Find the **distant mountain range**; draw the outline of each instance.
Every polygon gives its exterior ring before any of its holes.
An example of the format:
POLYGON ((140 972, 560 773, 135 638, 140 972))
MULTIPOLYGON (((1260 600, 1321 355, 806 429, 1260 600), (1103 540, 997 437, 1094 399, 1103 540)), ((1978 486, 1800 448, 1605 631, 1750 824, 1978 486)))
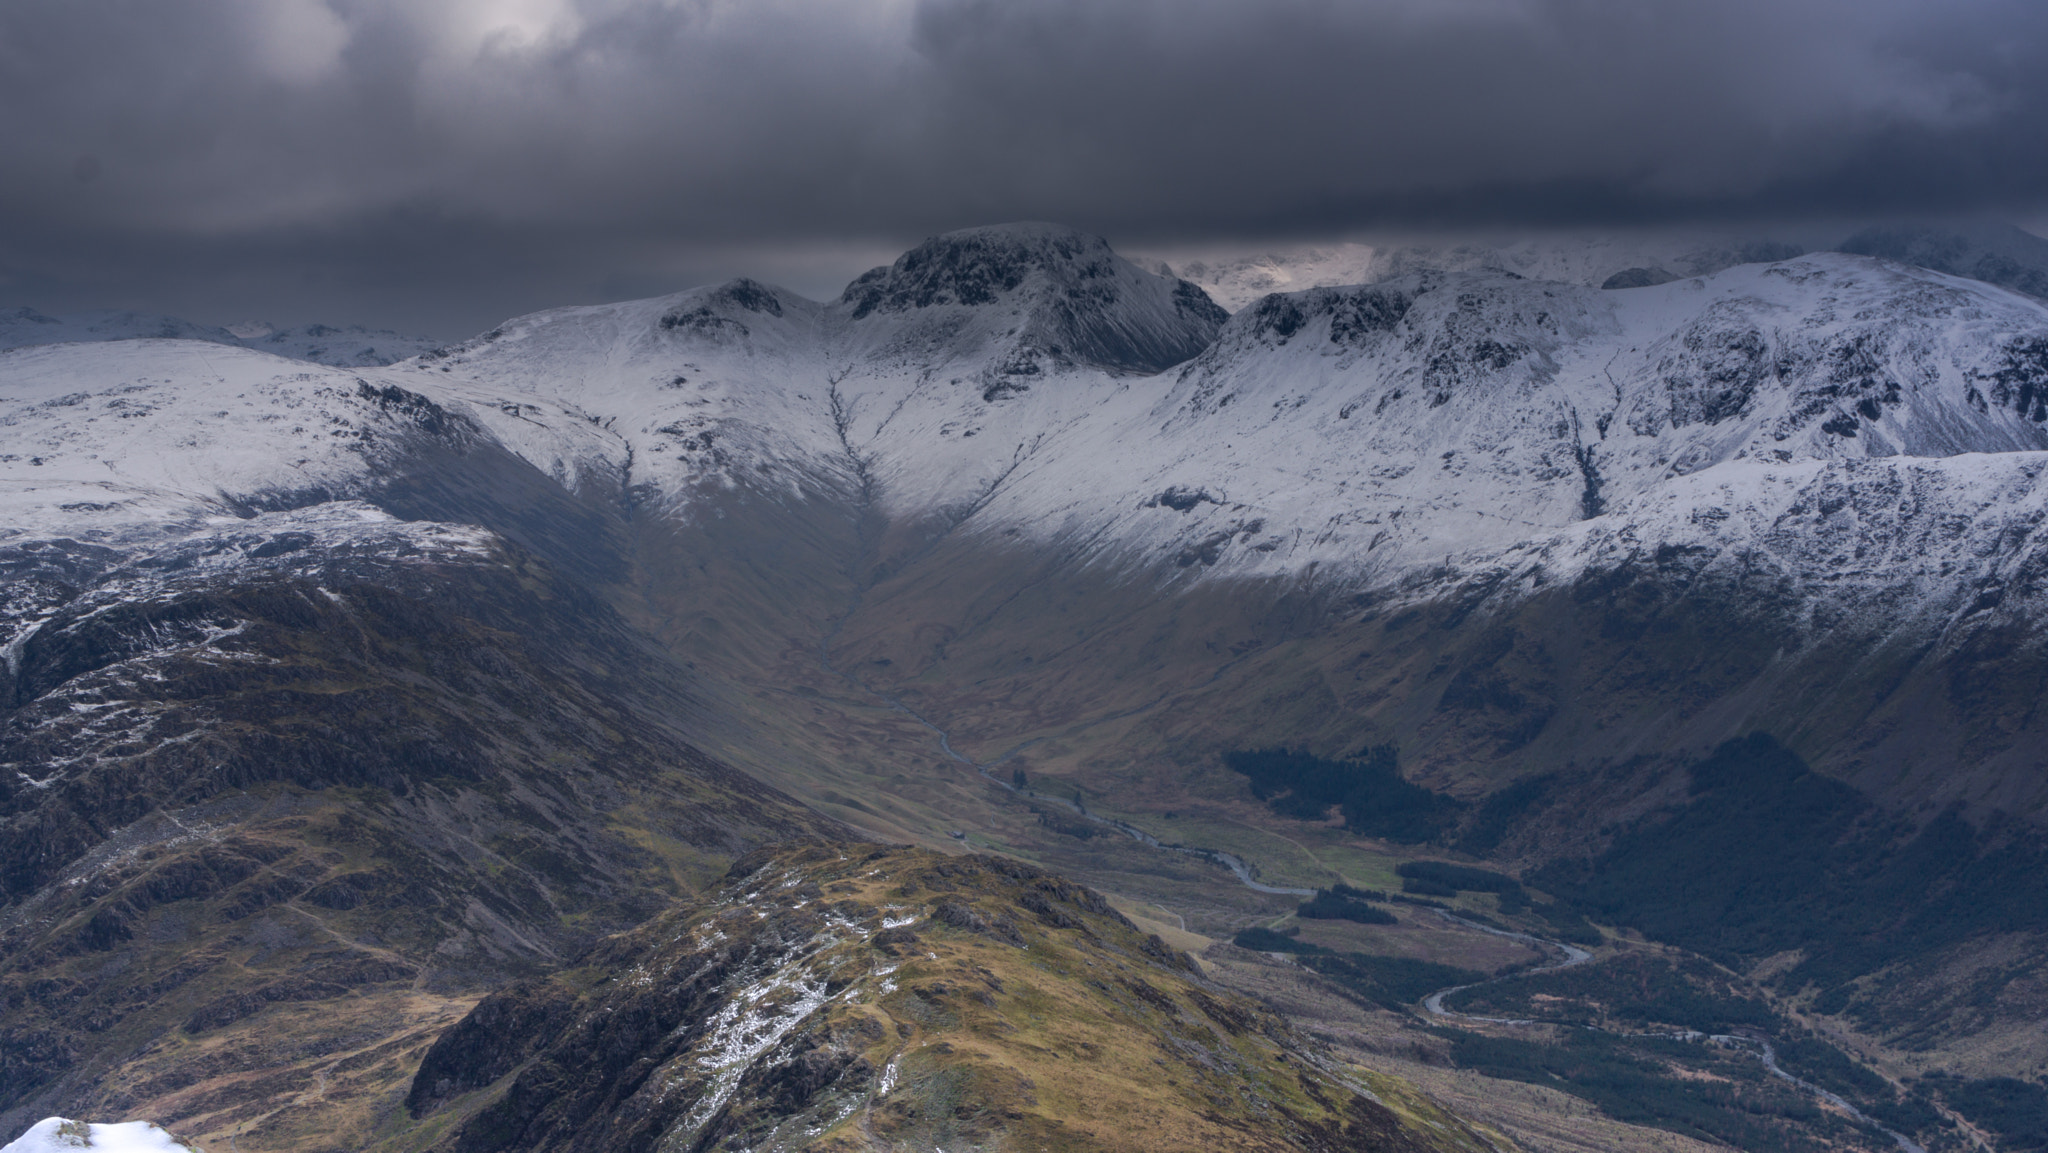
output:
POLYGON ((1425 271, 1466 271, 1508 273, 1528 278, 1610 288, 1642 287, 1716 272, 1740 264, 1785 260, 1814 251, 1836 251, 1879 257, 1991 283, 2048 299, 2048 241, 2010 225, 1980 221, 1946 224, 1900 225, 1862 229, 1844 238, 1821 241, 1807 235, 1755 236, 1734 232, 1564 236, 1504 243, 1331 244, 1279 249, 1264 253, 1146 260, 1146 267, 1190 280, 1233 312, 1270 293, 1374 282, 1425 271))
MULTIPOLYGON (((1217 940, 1284 917, 1303 891, 1391 870, 1389 854, 1464 852, 1546 880, 1558 923, 1678 924, 1685 946, 1774 989, 1787 1006, 1978 1079, 2048 1060, 2027 1015, 2048 928, 2029 870, 2048 812, 2048 306, 2035 296, 2046 243, 2015 232, 1868 232, 1837 253, 1741 248, 1352 252, 1159 274, 1068 228, 1022 223, 937 236, 821 303, 745 278, 643 301, 542 311, 441 349, 308 333, 242 337, 155 318, 11 318, 8 335, 0 375, 0 1131, 87 1109, 145 1111, 182 1132, 264 1148, 404 1146, 397 1102, 462 1122, 450 1148, 511 1148, 490 1117, 576 1148, 547 1080, 736 1149, 808 1109, 809 1125, 879 1083, 865 1034, 819 1034, 833 1074, 800 1092, 747 1072, 744 1125, 697 1118, 600 1060, 681 1060, 659 1031, 545 1044, 551 1023, 660 1008, 628 988, 630 965, 699 963, 718 913, 652 922, 629 956, 596 942, 716 888, 730 860, 782 839, 975 842, 1078 874, 1217 940), (1834 936, 1715 940, 1650 906, 1628 867, 1707 875, 1692 852, 1815 862, 1847 847, 1861 888, 1945 909, 1974 883, 2018 894, 1987 916, 1826 922, 1834 936), (1756 732, 1767 785, 1827 818, 1754 829, 1723 812, 1728 741, 1756 732), (2013 956, 1968 1011, 1902 1024, 1912 980, 2013 956), (1344 787, 1291 807, 1222 756, 1282 748, 1344 787), (1358 816, 1420 794, 1441 835, 1421 850, 1358 816), (470 1034, 509 1065, 435 1041, 475 1007, 470 1034), (1363 279, 1233 300, 1263 275, 1303 281, 1363 279), (1911 847, 1922 884, 1892 877, 1875 846, 1911 847), (423 1061, 446 1068, 464 1103, 410 1080, 423 1061), (532 996, 478 1000, 524 978, 532 996)), ((1128 990, 1126 927, 1059 909, 1095 991, 1175 1037, 1196 994, 1145 976, 1176 1008, 1128 990)), ((1305 1072, 1290 1148, 1343 1148, 1341 1116, 1382 1120, 1305 1072)), ((1761 918, 1822 924, 1765 872, 1740 898, 1761 918)), ((957 1048, 962 977, 915 1009, 957 1048)), ((798 868, 825 901, 856 880, 828 850, 798 868)), ((880 924, 898 895, 846 889, 848 921, 880 924)), ((846 1141, 949 1131, 922 1113, 846 1141)), ((1206 1106, 1226 1129, 1263 1113, 1237 1099, 1206 1106)), ((1074 1114, 1018 1107, 1017 1133, 1074 1114)), ((1172 1117, 1201 1115, 1174 1072, 1172 1117)), ((939 1084, 982 1057, 924 1065, 939 1084)))
POLYGON ((318 323, 284 330, 260 322, 223 327, 201 325, 171 317, 127 311, 102 311, 50 317, 26 306, 0 311, 0 349, 71 342, 95 342, 140 339, 183 339, 256 349, 284 357, 341 367, 381 367, 433 349, 437 341, 355 326, 337 328, 318 323))

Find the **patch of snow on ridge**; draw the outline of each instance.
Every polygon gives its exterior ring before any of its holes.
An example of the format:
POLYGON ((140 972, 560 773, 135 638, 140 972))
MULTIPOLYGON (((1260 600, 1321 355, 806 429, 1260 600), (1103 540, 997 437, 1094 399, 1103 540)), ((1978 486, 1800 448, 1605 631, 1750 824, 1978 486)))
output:
POLYGON ((193 1153, 195 1148, 171 1136, 167 1131, 151 1122, 93 1123, 53 1117, 39 1122, 14 1141, 0 1148, 0 1153, 67 1153, 89 1149, 105 1153, 193 1153))
POLYGON ((744 990, 726 1004, 706 1026, 708 1036, 699 1044, 695 1063, 714 1077, 685 1121, 682 1130, 694 1135, 724 1107, 752 1066, 795 1028, 828 1002, 825 983, 807 973, 783 971, 744 990))
POLYGON ((235 501, 293 494, 346 494, 378 476, 381 465, 418 438, 462 436, 465 418, 383 379, 195 342, 151 340, 25 349, 0 354, 0 504, 9 513, 0 524, 0 541, 36 536, 61 536, 112 543, 242 511, 235 501))

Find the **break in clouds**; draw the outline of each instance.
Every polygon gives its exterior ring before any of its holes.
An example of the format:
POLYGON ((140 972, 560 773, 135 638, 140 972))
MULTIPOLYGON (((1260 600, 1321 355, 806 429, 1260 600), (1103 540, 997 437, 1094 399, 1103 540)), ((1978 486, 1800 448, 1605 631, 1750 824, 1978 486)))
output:
POLYGON ((1135 243, 1472 225, 1536 226, 2039 209, 2048 188, 2047 8, 2019 0, 753 0, 16 0, 0 8, 1 186, 0 297, 179 283, 215 307, 263 293, 426 308, 457 285, 473 285, 479 323, 501 306, 665 288, 744 257, 765 273, 810 251, 852 269, 922 234, 1016 217, 1058 219, 1135 243))

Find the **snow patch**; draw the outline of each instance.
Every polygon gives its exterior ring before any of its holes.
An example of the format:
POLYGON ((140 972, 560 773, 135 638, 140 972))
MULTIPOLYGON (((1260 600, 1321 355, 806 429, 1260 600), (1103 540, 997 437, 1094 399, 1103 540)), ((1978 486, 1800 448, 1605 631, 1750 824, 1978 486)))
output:
POLYGON ((193 1153, 194 1147, 178 1140, 156 1124, 148 1122, 94 1123, 51 1117, 32 1126, 20 1137, 0 1149, 0 1153, 62 1153, 90 1149, 106 1153, 193 1153))

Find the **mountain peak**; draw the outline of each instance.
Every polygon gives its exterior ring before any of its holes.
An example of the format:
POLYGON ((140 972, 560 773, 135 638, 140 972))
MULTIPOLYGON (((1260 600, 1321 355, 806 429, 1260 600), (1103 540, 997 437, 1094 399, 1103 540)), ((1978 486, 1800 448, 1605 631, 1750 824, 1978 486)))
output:
POLYGON ((856 322, 881 314, 916 314, 938 309, 984 309, 1010 301, 1028 316, 1024 325, 1014 327, 1022 342, 1058 360, 1115 371, 1155 372, 1195 356, 1207 347, 1228 315, 1192 283, 1144 271, 1114 252, 1105 239, 1067 227, 1037 221, 965 229, 927 239, 890 265, 869 271, 849 285, 839 302, 856 322))
POLYGON ((848 285, 841 302, 853 305, 855 320, 876 312, 897 312, 951 304, 976 306, 994 303, 1002 295, 1020 288, 1035 271, 1059 285, 1105 277, 1118 259, 1104 239, 1061 226, 1033 221, 958 230, 925 240, 889 265, 872 270, 848 285))

